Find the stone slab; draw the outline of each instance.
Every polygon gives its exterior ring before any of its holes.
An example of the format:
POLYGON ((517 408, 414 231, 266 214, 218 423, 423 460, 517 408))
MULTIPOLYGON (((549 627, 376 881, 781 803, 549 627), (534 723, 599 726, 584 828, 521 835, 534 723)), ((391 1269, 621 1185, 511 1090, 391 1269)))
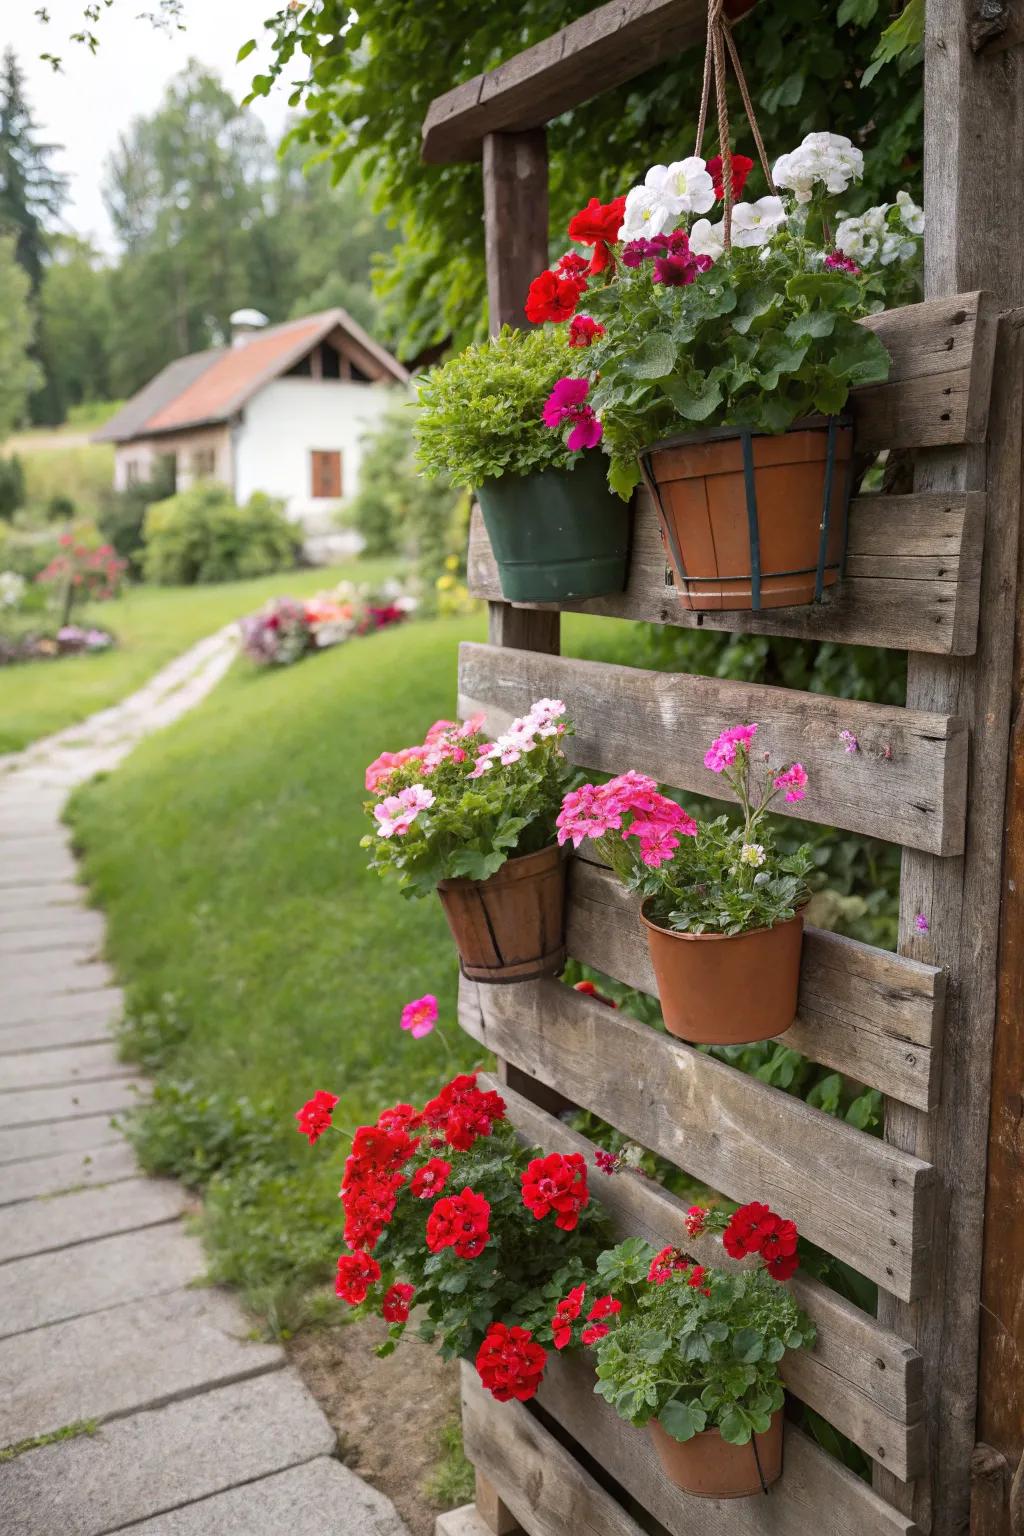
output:
POLYGON ((171 1402, 206 1388, 237 1381, 280 1366, 285 1359, 280 1347, 245 1339, 250 1325, 236 1302, 221 1291, 185 1290, 130 1303, 0 1341, 0 1447, 14 1444, 88 1418, 99 1421, 171 1402))
POLYGON ((133 1076, 133 1069, 120 1062, 115 1044, 109 1041, 45 1050, 35 1050, 0 1056, 0 1094, 34 1088, 62 1086, 133 1076))
POLYGON ((123 1010, 123 994, 118 987, 100 986, 82 991, 25 996, 0 996, 0 1028, 43 1021, 85 1017, 106 1011, 112 1020, 120 1017, 123 1010))
POLYGON ((493 1536, 491 1529, 482 1518, 474 1504, 468 1504, 440 1515, 435 1522, 434 1536, 493 1536))
POLYGON ((46 950, 0 955, 0 974, 5 981, 9 978, 12 991, 40 990, 40 981, 45 981, 47 990, 55 990, 52 980, 55 974, 68 975, 67 990, 81 990, 81 978, 77 973, 95 968, 102 959, 99 943, 88 937, 75 943, 46 950))
POLYGON ((0 1267, 12 1260, 56 1250, 69 1250, 73 1244, 175 1220, 188 1208, 188 1199, 182 1186, 171 1181, 142 1178, 121 1182, 114 1192, 102 1187, 63 1194, 0 1210, 0 1267))
POLYGON ((99 1112, 79 1119, 52 1122, 44 1121, 34 1125, 0 1128, 0 1166, 6 1166, 79 1152, 94 1151, 100 1147, 123 1142, 123 1134, 112 1125, 110 1113, 99 1112))
MULTIPOLYGON (((70 1151, 0 1166, 0 1206, 117 1182, 139 1176, 139 1170, 133 1149, 113 1130, 110 1143, 82 1151, 70 1151)), ((73 1122, 76 1128, 88 1126, 88 1121, 73 1122)))
POLYGON ((127 1077, 104 1082, 84 1083, 71 1087, 56 1087, 33 1089, 22 1092, 0 1094, 0 1128, 23 1126, 116 1112, 132 1108, 139 1103, 148 1086, 144 1079, 127 1077))
MULTIPOLYGON (((25 1453, 3 1470, 2 1504, 5 1536, 93 1536, 212 1496, 222 1491, 331 1454, 336 1440, 327 1420, 296 1374, 287 1369, 105 1425, 95 1435, 25 1453)), ((259 1491, 251 1490, 250 1529, 258 1530, 259 1491)), ((338 1536, 352 1529, 343 1522, 334 1528, 338 1536)), ((304 1529, 284 1523, 279 1531, 304 1529)))
POLYGON ((80 903, 85 893, 84 889, 75 879, 38 884, 26 889, 10 888, 0 889, 0 914, 16 910, 23 910, 27 908, 80 903))
POLYGON ((65 994, 91 993, 112 988, 113 976, 108 966, 101 963, 77 963, 64 959, 51 959, 49 968, 24 969, 19 962, 38 957, 18 957, 18 963, 11 957, 5 957, 5 963, 0 969, 0 998, 0 1021, 17 1022, 47 1011, 49 1004, 65 994))
POLYGON ((112 1036, 112 1019, 109 1010, 102 1010, 88 1017, 57 1019, 51 1022, 34 1022, 0 1027, 0 1057, 25 1052, 51 1052, 60 1047, 86 1045, 110 1040, 112 1036))
POLYGON ((0 887, 15 888, 74 880, 78 868, 73 857, 64 847, 54 847, 45 853, 35 854, 26 853, 16 842, 5 847, 4 855, 0 868, 0 887))
POLYGON ((301 1532, 301 1536, 409 1536, 408 1528, 396 1512, 392 1503, 336 1460, 322 1458, 156 1517, 132 1527, 132 1536, 279 1536, 288 1532, 301 1532))
MULTIPOLYGON (((0 1339, 133 1301, 181 1289, 206 1272, 200 1241, 187 1233, 179 1221, 106 1237, 54 1253, 44 1253, 0 1265, 0 1339)), ((117 1195, 104 1191, 113 1202, 117 1195)))
POLYGON ((19 917, 19 922, 0 923, 0 955, 18 955, 41 951, 52 952, 70 948, 99 948, 104 938, 104 923, 100 914, 83 907, 68 907, 62 909, 42 908, 28 909, 19 914, 8 914, 8 918, 19 917))

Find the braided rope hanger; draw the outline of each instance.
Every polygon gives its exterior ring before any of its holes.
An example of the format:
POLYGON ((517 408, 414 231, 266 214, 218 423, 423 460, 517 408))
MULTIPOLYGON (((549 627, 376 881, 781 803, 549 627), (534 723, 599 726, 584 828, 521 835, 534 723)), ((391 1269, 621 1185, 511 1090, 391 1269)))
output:
POLYGON ((726 249, 731 249, 733 195, 732 172, 732 154, 726 86, 726 53, 731 63, 770 194, 776 193, 763 141, 736 46, 732 34, 732 24, 724 10, 725 0, 709 0, 707 36, 701 99, 694 154, 700 158, 707 120, 712 74, 714 79, 720 151, 722 160, 722 178, 724 213, 723 228, 723 243, 726 249))

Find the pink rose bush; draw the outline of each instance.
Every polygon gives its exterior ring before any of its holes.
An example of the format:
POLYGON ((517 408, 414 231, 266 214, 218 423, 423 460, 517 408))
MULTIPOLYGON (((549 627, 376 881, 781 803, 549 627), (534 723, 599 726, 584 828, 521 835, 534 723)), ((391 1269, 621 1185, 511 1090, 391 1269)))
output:
POLYGON ((542 698, 492 740, 486 735, 482 714, 462 722, 436 720, 418 745, 382 752, 366 769, 365 784, 371 797, 365 807, 374 829, 361 840, 372 868, 382 875, 396 875, 402 889, 417 897, 429 894, 441 880, 461 877, 482 880, 495 873, 511 856, 535 852, 556 842, 556 817, 573 773, 561 745, 570 729, 562 700, 542 698))
POLYGON ((724 815, 698 824, 679 804, 660 792, 654 779, 632 770, 601 785, 584 784, 566 794, 556 820, 558 841, 578 849, 587 839, 596 842, 600 853, 628 888, 642 893, 646 915, 659 926, 685 933, 717 932, 733 935, 787 921, 809 897, 805 879, 813 861, 806 845, 785 856, 776 851, 767 813, 781 795, 790 803, 804 799, 809 777, 801 764, 795 762, 783 771, 771 769, 765 753, 758 784, 752 783, 751 756, 759 727, 754 723, 731 726, 714 739, 704 755, 705 768, 728 783, 742 810, 741 824, 724 815))

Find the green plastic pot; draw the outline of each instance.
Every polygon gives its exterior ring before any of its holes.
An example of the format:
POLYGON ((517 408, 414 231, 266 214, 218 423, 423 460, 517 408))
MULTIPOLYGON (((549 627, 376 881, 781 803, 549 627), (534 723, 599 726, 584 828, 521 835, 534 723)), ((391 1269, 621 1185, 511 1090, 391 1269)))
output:
POLYGON ((503 475, 480 486, 477 495, 498 569, 503 597, 512 602, 554 602, 590 598, 621 591, 625 585, 629 555, 630 507, 608 489, 606 478, 607 461, 603 453, 585 452, 572 469, 549 469, 522 476, 503 475))

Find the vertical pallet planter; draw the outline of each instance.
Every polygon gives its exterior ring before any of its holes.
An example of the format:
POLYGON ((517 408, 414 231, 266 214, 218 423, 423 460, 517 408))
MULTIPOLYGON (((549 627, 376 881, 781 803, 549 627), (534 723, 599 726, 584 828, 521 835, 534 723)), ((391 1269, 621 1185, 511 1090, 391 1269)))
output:
MULTIPOLYGON (((536 1407, 494 1404, 465 1367, 462 1412, 467 1450, 491 1495, 490 1526, 534 1536, 639 1536, 648 1515, 673 1536, 948 1536, 965 1528, 974 1427, 973 1402, 1001 843, 1020 524, 1024 339, 1021 318, 979 291, 938 298, 869 320, 893 357, 889 382, 851 396, 860 447, 913 452, 917 468, 912 495, 856 497, 851 507, 846 580, 816 608, 694 615, 672 591, 653 507, 638 496, 629 584, 622 594, 564 607, 619 618, 906 650, 911 675, 904 707, 575 660, 559 655, 559 609, 503 604, 492 552, 478 515, 470 530, 469 588, 491 604, 490 643, 460 649, 459 714, 483 711, 493 732, 543 694, 563 697, 576 729, 569 751, 581 768, 616 773, 632 766, 680 790, 708 791, 701 758, 705 741, 738 719, 757 720, 772 756, 804 762, 816 792, 791 812, 902 847, 900 950, 897 954, 810 928, 804 944, 798 1017, 781 1041, 884 1095, 885 1135, 876 1138, 548 979, 502 989, 461 982, 461 1027, 497 1056, 512 1120, 526 1140, 552 1150, 593 1150, 544 1106, 570 1100, 735 1200, 768 1199, 818 1245, 878 1283, 880 1302, 873 1317, 801 1272, 791 1284, 818 1327, 816 1348, 785 1361, 786 1388, 860 1447, 873 1465, 872 1483, 855 1476, 793 1425, 787 1425, 784 1476, 767 1497, 723 1503, 688 1499, 663 1478, 651 1447, 596 1396, 586 1361, 552 1359, 536 1407), (861 750, 847 754, 840 731, 855 733, 861 750)), ((546 226, 529 201, 544 167, 544 121, 591 95, 590 79, 615 86, 703 35, 706 6, 687 0, 604 5, 561 33, 432 104, 423 135, 428 160, 484 159, 493 322, 520 323, 521 274, 547 264, 546 226), (515 272, 502 265, 498 222, 516 225, 515 272)), ((569 873, 568 955, 653 996, 655 983, 634 902, 603 868, 577 855, 569 873)), ((620 1235, 641 1234, 659 1247, 679 1238, 683 1205, 656 1184, 625 1175, 597 1189, 620 1235)))

